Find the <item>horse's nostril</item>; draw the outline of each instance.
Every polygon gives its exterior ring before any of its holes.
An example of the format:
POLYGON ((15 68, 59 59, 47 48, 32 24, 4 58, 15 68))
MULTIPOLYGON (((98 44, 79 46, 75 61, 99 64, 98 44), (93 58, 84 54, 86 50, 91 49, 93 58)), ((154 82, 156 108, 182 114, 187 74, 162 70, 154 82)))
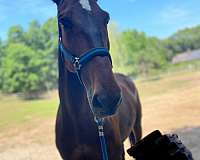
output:
POLYGON ((94 95, 93 98, 92 103, 94 107, 99 108, 103 108, 103 105, 102 105, 100 97, 98 95, 94 95))
POLYGON ((113 96, 106 96, 106 93, 102 94, 96 94, 93 96, 92 103, 93 107, 101 109, 106 109, 111 110, 116 108, 121 101, 121 94, 116 93, 116 94, 111 95, 113 96))

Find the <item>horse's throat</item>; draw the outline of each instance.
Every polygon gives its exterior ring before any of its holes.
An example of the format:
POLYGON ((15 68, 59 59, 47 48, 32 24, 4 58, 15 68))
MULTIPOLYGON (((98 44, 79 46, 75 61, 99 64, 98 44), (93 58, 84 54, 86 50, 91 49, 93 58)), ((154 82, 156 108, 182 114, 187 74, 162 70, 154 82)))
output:
POLYGON ((59 93, 61 106, 65 107, 71 112, 79 113, 80 111, 81 113, 84 108, 82 107, 88 105, 88 102, 86 93, 85 89, 80 82, 76 74, 68 72, 67 70, 64 71, 66 72, 61 75, 59 75, 59 93))

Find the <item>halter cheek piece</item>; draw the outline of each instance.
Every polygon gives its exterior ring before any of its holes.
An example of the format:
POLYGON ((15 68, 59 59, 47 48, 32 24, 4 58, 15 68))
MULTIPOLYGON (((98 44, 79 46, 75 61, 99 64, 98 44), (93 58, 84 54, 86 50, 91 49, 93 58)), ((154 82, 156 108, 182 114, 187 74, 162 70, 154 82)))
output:
POLYGON ((90 50, 78 57, 69 50, 65 48, 62 41, 62 37, 60 24, 58 24, 59 30, 59 51, 64 61, 68 61, 70 63, 74 66, 74 69, 82 85, 83 83, 83 82, 81 78, 81 71, 82 67, 92 60, 93 58, 98 56, 103 57, 108 57, 112 65, 112 60, 109 52, 107 48, 102 47, 96 48, 94 48, 90 50))

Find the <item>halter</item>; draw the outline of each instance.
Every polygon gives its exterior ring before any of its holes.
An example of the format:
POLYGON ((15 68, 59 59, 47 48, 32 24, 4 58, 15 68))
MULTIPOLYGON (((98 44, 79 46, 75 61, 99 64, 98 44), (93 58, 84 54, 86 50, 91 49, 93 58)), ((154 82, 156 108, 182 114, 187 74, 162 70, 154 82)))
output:
POLYGON ((82 85, 83 85, 83 82, 81 78, 81 71, 83 67, 95 57, 99 56, 102 57, 108 57, 112 65, 112 60, 108 49, 103 47, 94 48, 82 54, 78 57, 79 56, 75 56, 75 54, 68 49, 65 48, 62 41, 62 36, 60 24, 58 22, 59 32, 59 51, 64 61, 67 61, 73 65, 75 72, 76 73, 79 80, 82 85))

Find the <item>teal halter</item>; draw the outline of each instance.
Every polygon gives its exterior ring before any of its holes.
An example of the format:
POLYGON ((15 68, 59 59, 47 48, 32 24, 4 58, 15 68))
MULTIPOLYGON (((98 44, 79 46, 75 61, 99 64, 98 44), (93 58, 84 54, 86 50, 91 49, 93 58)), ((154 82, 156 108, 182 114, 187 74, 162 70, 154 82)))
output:
POLYGON ((75 54, 68 49, 65 48, 62 41, 62 37, 60 24, 58 22, 59 32, 59 51, 63 60, 68 62, 72 64, 74 67, 76 73, 82 85, 83 83, 81 79, 81 71, 82 67, 92 60, 93 58, 98 56, 103 57, 108 57, 112 65, 112 60, 108 49, 103 47, 94 48, 90 50, 78 57, 79 56, 75 56, 75 54))
POLYGON ((104 48, 95 48, 90 50, 79 57, 75 56, 74 55, 74 54, 64 47, 63 43, 62 42, 61 40, 59 43, 59 48, 61 55, 64 60, 69 62, 74 66, 75 72, 76 72, 79 79, 82 84, 83 84, 82 79, 81 81, 81 77, 80 75, 82 67, 92 60, 93 58, 98 56, 102 57, 106 57, 106 55, 109 59, 112 65, 112 60, 110 55, 108 49, 104 48))

